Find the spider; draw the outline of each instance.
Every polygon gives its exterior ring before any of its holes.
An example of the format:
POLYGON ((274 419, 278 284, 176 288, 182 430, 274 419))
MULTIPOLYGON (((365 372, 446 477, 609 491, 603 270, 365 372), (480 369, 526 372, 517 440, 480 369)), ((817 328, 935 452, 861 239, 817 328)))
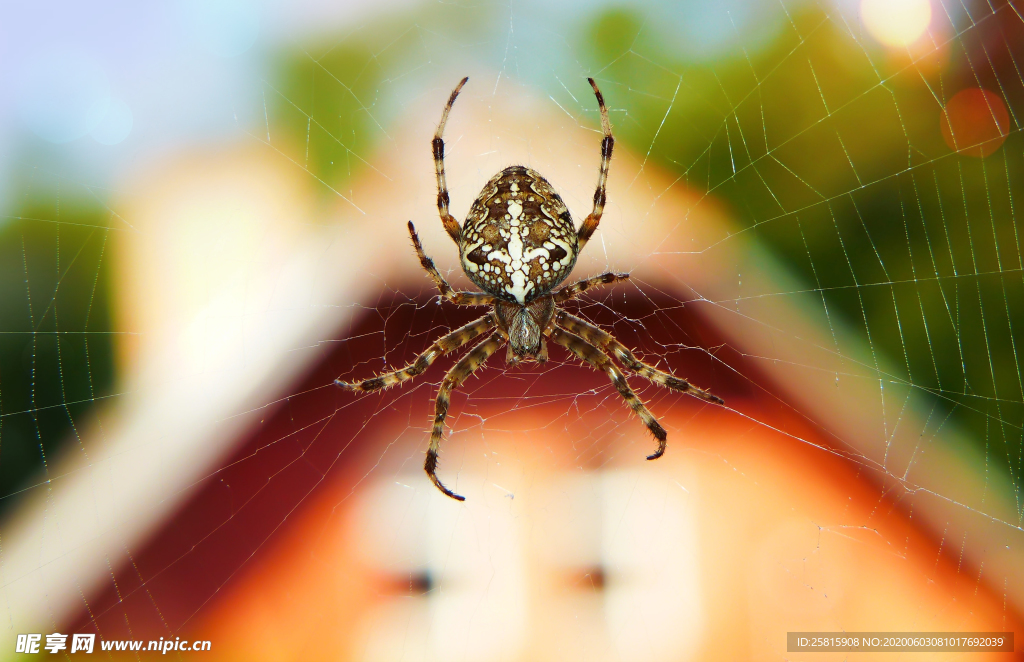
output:
POLYGON ((425 372, 437 358, 463 346, 486 333, 491 332, 448 371, 437 393, 432 431, 424 467, 432 483, 447 496, 463 502, 465 498, 448 489, 437 477, 438 454, 452 391, 457 388, 506 342, 508 346, 506 361, 510 366, 529 359, 543 364, 548 358, 546 339, 563 346, 583 362, 606 373, 618 392, 654 436, 659 445, 648 461, 662 457, 666 447, 667 433, 635 394, 610 356, 615 356, 626 369, 654 383, 720 405, 724 400, 681 379, 641 361, 612 335, 559 307, 592 288, 628 279, 627 273, 606 273, 553 290, 569 276, 579 254, 599 226, 606 200, 606 183, 614 142, 609 117, 602 94, 592 78, 588 78, 599 105, 603 135, 600 166, 592 211, 577 230, 566 206, 547 179, 524 165, 507 167, 489 180, 473 204, 463 226, 449 213, 449 195, 445 181, 443 133, 450 111, 467 78, 460 80, 447 101, 432 143, 438 189, 437 204, 443 227, 459 248, 461 264, 468 278, 485 292, 476 293, 455 291, 426 255, 411 220, 407 226, 420 263, 439 289, 442 298, 459 306, 492 306, 492 311, 439 339, 405 368, 356 382, 335 381, 336 385, 352 391, 371 392, 397 385, 425 372))

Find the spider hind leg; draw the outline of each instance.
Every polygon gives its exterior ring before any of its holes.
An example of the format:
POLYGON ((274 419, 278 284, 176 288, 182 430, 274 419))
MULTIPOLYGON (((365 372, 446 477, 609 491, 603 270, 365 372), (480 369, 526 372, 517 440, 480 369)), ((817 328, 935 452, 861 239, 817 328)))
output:
POLYGON ((566 348, 578 358, 595 368, 606 373, 619 393, 634 412, 642 421, 658 442, 657 450, 647 457, 648 461, 658 459, 664 454, 666 447, 667 432, 630 388, 623 374, 605 353, 576 335, 552 325, 546 333, 550 339, 566 348))
POLYGON ((439 449, 443 434, 444 424, 450 403, 450 393, 457 388, 491 356, 507 340, 504 332, 499 328, 484 341, 477 345, 458 362, 446 375, 438 392, 435 403, 435 413, 429 447, 426 456, 424 468, 431 481, 444 494, 459 501, 465 501, 464 497, 453 492, 443 485, 436 474, 439 449))
POLYGON ((717 404, 725 404, 723 399, 692 384, 688 381, 658 369, 636 358, 630 350, 609 333, 563 310, 559 310, 555 319, 555 325, 579 336, 615 357, 629 370, 651 382, 667 388, 688 394, 705 401, 717 404))
POLYGON ((345 382, 339 378, 334 381, 335 385, 350 391, 372 392, 393 386, 413 378, 426 371, 437 358, 463 346, 482 334, 490 330, 495 324, 493 315, 489 313, 440 338, 416 358, 412 363, 401 369, 356 382, 345 382))

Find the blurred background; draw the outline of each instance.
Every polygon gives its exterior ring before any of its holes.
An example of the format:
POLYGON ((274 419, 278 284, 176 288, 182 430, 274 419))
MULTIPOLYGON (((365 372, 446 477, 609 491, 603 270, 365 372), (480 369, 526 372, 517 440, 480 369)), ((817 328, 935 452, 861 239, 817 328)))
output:
POLYGON ((205 659, 645 659, 813 659, 785 651, 786 631, 1013 631, 1024 638, 1024 336, 1024 268, 1018 219, 1024 199, 1024 16, 1009 2, 899 0, 541 3, 184 0, 141 4, 112 1, 9 6, 0 25, 0 327, 0 658, 12 657, 18 633, 94 632, 102 639, 211 639, 205 659), (337 392, 333 378, 358 379, 410 361, 439 336, 481 314, 441 304, 409 247, 404 223, 414 220, 429 253, 457 287, 469 287, 437 216, 430 140, 450 89, 470 75, 445 131, 453 212, 461 221, 485 181, 504 166, 521 162, 548 176, 578 221, 588 214, 599 161, 599 116, 586 77, 595 77, 608 103, 616 138, 606 216, 573 276, 630 270, 633 280, 570 305, 652 361, 725 398, 719 408, 631 381, 669 431, 669 452, 655 464, 643 461, 654 444, 605 378, 554 349, 548 366, 506 369, 501 351, 454 398, 438 475, 469 500, 460 505, 439 495, 421 472, 434 396, 452 357, 400 390, 362 396, 337 392))

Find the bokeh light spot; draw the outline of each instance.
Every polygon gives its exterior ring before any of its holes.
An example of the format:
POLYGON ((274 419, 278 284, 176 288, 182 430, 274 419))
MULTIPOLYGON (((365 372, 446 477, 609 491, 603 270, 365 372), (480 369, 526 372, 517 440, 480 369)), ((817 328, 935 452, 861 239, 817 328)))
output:
POLYGON ((90 135, 98 142, 105 145, 114 145, 123 141, 131 132, 133 125, 133 114, 128 105, 122 99, 111 99, 107 112, 92 131, 90 135))
POLYGON ((926 31, 931 21, 931 5, 929 0, 861 0, 861 17, 869 33, 882 44, 892 47, 905 47, 917 41, 926 31))
POLYGON ((254 44, 259 33, 260 21, 258 8, 255 3, 244 0, 190 0, 185 7, 193 32, 206 49, 216 55, 227 57, 233 57, 244 53, 254 44))
POLYGON ((22 120, 31 131, 44 140, 58 144, 70 142, 88 134, 107 113, 110 101, 108 79, 102 67, 85 54, 59 51, 40 56, 29 63, 16 89, 17 107, 22 120))
POLYGON ((1004 101, 998 94, 979 88, 966 88, 952 97, 940 113, 940 124, 942 135, 949 148, 962 154, 982 158, 998 150, 1005 140, 1009 130, 1009 115, 1004 101))

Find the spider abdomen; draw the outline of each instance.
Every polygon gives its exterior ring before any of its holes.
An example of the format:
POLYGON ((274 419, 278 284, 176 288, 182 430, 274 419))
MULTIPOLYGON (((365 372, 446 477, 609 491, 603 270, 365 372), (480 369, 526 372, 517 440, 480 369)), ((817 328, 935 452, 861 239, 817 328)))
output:
POLYGON ((578 252, 578 241, 575 226, 563 201, 546 179, 534 170, 523 166, 511 166, 498 173, 487 183, 474 203, 462 230, 460 252, 463 268, 469 278, 481 288, 496 297, 522 305, 550 291, 565 279, 573 268, 578 252))

